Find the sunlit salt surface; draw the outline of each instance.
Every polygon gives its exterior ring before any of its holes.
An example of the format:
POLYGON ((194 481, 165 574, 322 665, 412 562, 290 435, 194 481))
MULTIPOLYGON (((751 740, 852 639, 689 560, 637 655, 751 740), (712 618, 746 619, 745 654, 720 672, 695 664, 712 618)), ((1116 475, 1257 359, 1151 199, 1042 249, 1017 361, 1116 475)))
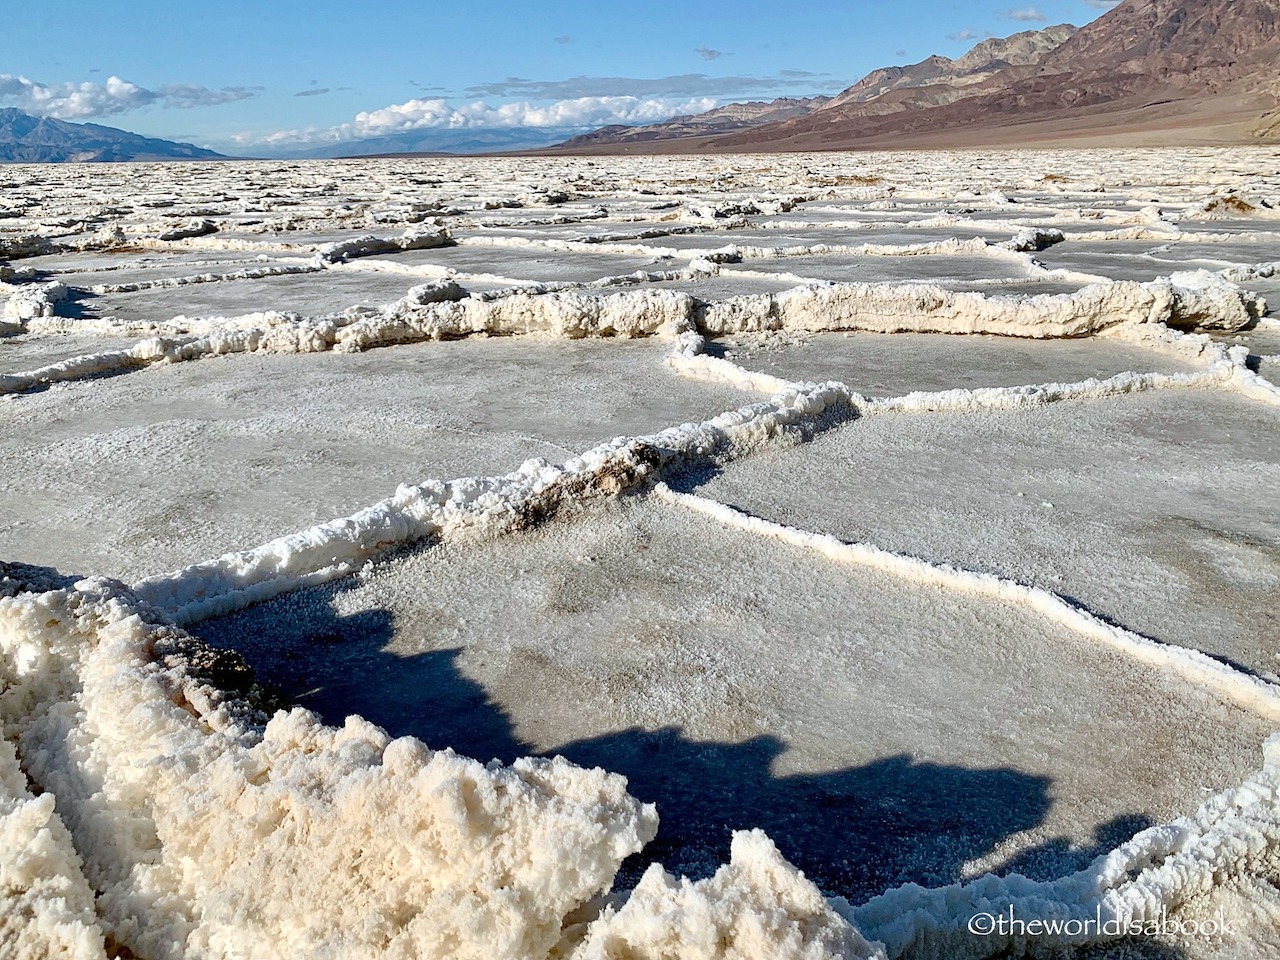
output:
POLYGON ((1129 370, 1147 370, 1178 374, 1195 368, 1193 363, 1136 345, 1099 338, 1041 341, 978 335, 964 337, 936 334, 819 333, 795 336, 747 334, 726 337, 709 343, 709 352, 756 370, 793 380, 838 379, 863 394, 890 396, 915 392, 1063 381, 1072 383, 1093 377, 1104 379, 1129 370))
POLYGON ((19 956, 172 958, 278 956, 758 959, 1015 956, 1023 944, 968 932, 975 912, 1012 909, 1022 918, 1226 918, 1234 932, 1221 938, 1048 937, 1039 947, 1091 957, 1268 958, 1280 950, 1280 752, 1266 738, 1280 725, 1278 427, 1280 182, 1270 150, 1197 150, 666 158, 341 161, 0 168, 0 450, 7 467, 0 539, 0 929, 17 931, 19 956))

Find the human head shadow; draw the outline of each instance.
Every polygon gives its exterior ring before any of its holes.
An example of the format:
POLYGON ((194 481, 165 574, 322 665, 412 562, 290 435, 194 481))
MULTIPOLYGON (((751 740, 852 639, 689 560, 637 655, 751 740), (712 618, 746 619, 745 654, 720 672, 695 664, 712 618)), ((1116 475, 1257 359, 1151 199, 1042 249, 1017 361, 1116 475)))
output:
POLYGON ((632 795, 657 804, 662 821, 657 839, 625 868, 623 880, 635 880, 644 865, 656 859, 677 874, 704 877, 728 860, 731 831, 761 827, 785 856, 823 890, 858 902, 909 881, 935 887, 959 880, 963 866, 1010 834, 1036 827, 1048 812, 1050 779, 1006 768, 979 769, 919 761, 904 753, 877 759, 865 764, 822 772, 779 774, 776 770, 788 745, 775 735, 762 735, 737 743, 693 741, 675 726, 655 730, 631 729, 565 744, 554 751, 583 766, 600 766, 627 776, 632 795))
MULTIPOLYGON (((545 752, 585 766, 597 766, 627 776, 631 794, 658 807, 661 823, 658 838, 624 866, 618 883, 629 887, 651 861, 693 878, 707 876, 728 859, 731 830, 765 829, 785 856, 824 890, 857 902, 908 881, 934 886, 960 880, 965 863, 986 853, 1007 836, 1039 826, 1049 810, 1051 779, 1006 768, 979 769, 919 761, 904 753, 845 768, 819 772, 779 773, 788 744, 770 733, 735 742, 698 741, 670 725, 657 729, 631 728, 567 742, 545 752)), ((507 762, 537 752, 519 739, 507 711, 460 668, 461 649, 446 647, 404 657, 387 649, 394 634, 394 613, 380 608, 340 616, 333 601, 347 587, 340 583, 306 589, 224 618, 204 622, 195 631, 214 646, 237 648, 255 666, 259 680, 335 725, 354 712, 383 727, 393 736, 412 735, 434 748, 452 747, 461 755, 507 762)))
MULTIPOLYGON (((457 665, 461 648, 441 649, 402 657, 386 650, 394 634, 394 615, 386 610, 371 610, 343 616, 333 613, 328 602, 280 617, 270 603, 202 624, 195 631, 213 646, 238 649, 254 667, 259 679, 288 701, 312 710, 328 723, 340 726, 348 715, 357 714, 387 730, 393 736, 414 735, 436 750, 451 746, 457 753, 485 760, 496 757, 507 763, 530 752, 514 738, 508 718, 489 698, 485 689, 462 674, 457 665), (328 618, 311 616, 311 609, 330 609, 328 618)), ((333 584, 298 592, 313 599, 335 595, 333 584)))
POLYGON ((6 595, 3 591, 23 593, 28 592, 41 593, 52 590, 71 589, 83 576, 76 574, 69 574, 50 566, 26 563, 18 561, 0 560, 0 596, 6 595))
POLYGON ((1099 856, 1107 854, 1139 833, 1155 825, 1153 818, 1143 814, 1122 814, 1095 826, 1091 842, 1081 846, 1064 837, 1052 838, 1034 846, 1022 849, 1014 856, 1004 861, 992 871, 1001 874, 1018 873, 1034 879, 1046 880, 1083 870, 1099 856))

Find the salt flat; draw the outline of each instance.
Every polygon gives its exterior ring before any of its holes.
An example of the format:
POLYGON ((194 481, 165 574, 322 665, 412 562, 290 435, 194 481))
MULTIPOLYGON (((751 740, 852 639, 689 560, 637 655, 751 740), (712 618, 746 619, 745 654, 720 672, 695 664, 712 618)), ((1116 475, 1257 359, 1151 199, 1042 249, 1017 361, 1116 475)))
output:
POLYGON ((1219 655, 1270 675, 1280 674, 1280 650, 1275 647, 1275 625, 1280 615, 1280 530, 1270 493, 1280 481, 1280 422, 1276 409, 1209 392, 1188 389, 1015 412, 869 417, 824 435, 802 449, 765 454, 732 466, 705 483, 692 480, 700 492, 781 522, 1034 584, 1062 593, 1137 631, 1219 655), (809 480, 800 491, 794 480, 798 474, 809 480))
POLYGON ((1194 363, 1137 345, 1101 338, 1038 341, 986 335, 959 337, 943 334, 818 333, 795 336, 772 334, 740 334, 717 339, 709 349, 715 354, 755 370, 796 381, 840 380, 862 394, 892 396, 916 392, 1065 381, 1081 381, 1092 377, 1103 379, 1134 369, 1180 374, 1195 369, 1194 363))
POLYGON ((1280 907, 1280 756, 1264 743, 1279 723, 1280 459, 1276 262, 1280 245, 1280 171, 1270 150, 1187 150, 681 158, 399 160, 0 168, 0 452, 9 468, 0 531, 0 823, 25 867, 0 916, 38 916, 49 945, 143 957, 272 955, 690 957, 689 932, 758 930, 737 957, 990 957, 1024 945, 968 933, 968 918, 991 904, 1039 917, 1231 916, 1229 939, 1076 937, 1047 943, 1090 956, 1268 956, 1280 907))

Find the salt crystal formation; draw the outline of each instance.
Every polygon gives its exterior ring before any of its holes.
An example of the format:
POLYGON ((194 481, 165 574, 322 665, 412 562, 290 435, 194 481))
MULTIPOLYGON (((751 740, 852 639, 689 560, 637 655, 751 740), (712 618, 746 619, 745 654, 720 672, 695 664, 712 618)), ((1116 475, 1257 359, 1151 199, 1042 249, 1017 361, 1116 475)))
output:
MULTIPOLYGON (((1199 572, 1243 622, 1280 589, 1280 519, 1273 499, 1280 332, 1266 305, 1277 297, 1280 175, 1268 150, 1145 153, 878 154, 686 159, 436 160, 150 166, 6 166, 0 179, 0 395, 10 504, 0 556, 0 953, 7 957, 823 958, 960 957, 1105 944, 1122 925, 1228 909, 1237 948, 1270 949, 1280 851, 1280 696, 1273 637, 1214 637, 1214 620, 1188 640, 1115 620, 1032 569, 1024 579, 921 549, 891 548, 795 526, 805 476, 793 478, 795 507, 768 518, 711 498, 688 478, 716 473, 769 501, 772 465, 890 419, 904 436, 931 417, 984 428, 1070 406, 1089 425, 1154 395, 1249 410, 1251 419, 1187 426, 1230 431, 1258 486, 1233 491, 1253 504, 1249 531, 1206 532, 1199 572), (1175 704, 1168 743, 1147 720, 1108 734, 1182 771, 1202 769, 1212 791, 1176 776, 1161 800, 1179 809, 1065 874, 1028 879, 985 849, 953 877, 873 891, 819 889, 762 829, 735 832, 728 862, 688 878, 645 860, 664 811, 629 794, 626 777, 549 754, 486 763, 352 716, 332 726, 315 710, 281 706, 238 652, 205 642, 252 607, 266 619, 352 575, 399 586, 438 551, 498 557, 467 580, 482 637, 512 629, 497 611, 526 574, 510 549, 580 563, 587 599, 561 602, 558 617, 591 616, 610 575, 573 551, 592 523, 631 525, 638 546, 694 528, 724 553, 749 542, 770 560, 736 576, 745 600, 769 591, 769 618, 819 618, 804 583, 820 577, 895 585, 931 622, 985 623, 965 644, 1057 644, 1136 673, 1107 682, 1175 704), (1038 938, 974 934, 973 917, 1011 912, 1023 921, 1075 922, 1038 938), (868 357, 888 343, 891 381, 931 376, 940 388, 873 391, 868 357), (378 491, 371 476, 400 458, 400 486, 378 491), (1190 723, 1223 739, 1223 754, 1191 736, 1190 723), (1019 371, 1048 363, 1056 375, 1018 382, 1019 371), (1246 753, 1254 770, 1216 783, 1246 753), (618 872, 638 854, 642 874, 618 872)), ((643 726, 737 680, 664 688, 660 670, 612 692, 580 686, 584 712, 646 708, 643 726)), ((723 571, 702 558, 673 590, 654 569, 652 609, 686 610, 684 644, 693 645, 723 571)), ((791 732, 798 764, 823 736, 790 720, 796 693, 761 683, 742 714, 791 732)), ((1178 449, 1205 492, 1237 475, 1189 441, 1178 449)), ((1137 516, 1118 495, 1114 540, 1139 553, 1137 516)), ((821 677, 820 652, 797 643, 777 667, 821 677)), ((944 720, 880 688, 877 706, 920 710, 917 729, 944 720)), ((892 648, 913 634, 890 623, 871 642, 892 648)), ((1172 948, 1197 957, 1207 941, 1170 934, 1172 948)), ((1084 824, 1103 796, 1074 798, 1084 824)), ((997 454, 1015 458, 1028 421, 997 454)), ((1007 836, 1004 861, 1030 843, 1007 836)))

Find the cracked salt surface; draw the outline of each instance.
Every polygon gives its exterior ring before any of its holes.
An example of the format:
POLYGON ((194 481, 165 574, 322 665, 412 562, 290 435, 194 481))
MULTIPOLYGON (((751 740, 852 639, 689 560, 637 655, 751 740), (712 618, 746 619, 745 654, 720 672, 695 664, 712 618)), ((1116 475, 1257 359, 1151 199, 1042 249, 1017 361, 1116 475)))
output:
POLYGON ((0 536, 0 868, 0 922, 32 957, 378 956, 684 960, 1014 956, 1025 944, 967 933, 968 917, 995 906, 1031 918, 1229 917, 1234 936, 1109 943, 1096 935, 1037 942, 1038 948, 1100 956, 1270 957, 1280 948, 1280 757, 1275 598, 1280 592, 1274 327, 1257 295, 1273 297, 1279 185, 1269 152, 1199 150, 768 157, 442 160, 3 168, 0 182, 0 450, 9 470, 0 536), (280 695, 319 711, 269 715, 280 695), (268 695, 234 651, 280 688, 268 695), (563 752, 573 763, 516 757, 563 752))
POLYGON ((796 336, 741 334, 710 341, 707 351, 753 369, 795 381, 839 380, 860 393, 878 396, 894 396, 913 392, 1081 380, 1093 377, 1103 379, 1127 371, 1140 369, 1173 374, 1195 370, 1194 363, 1135 344, 1103 338, 1030 341, 998 336, 973 335, 964 337, 941 334, 816 333, 796 336))
POLYGON ((125 349, 136 343, 136 338, 118 336, 114 337, 95 334, 62 333, 58 334, 25 334, 0 338, 0 372, 8 373, 34 369, 49 364, 97 352, 125 349))
POLYGON ((90 317, 116 317, 128 321, 162 321, 178 315, 229 317, 270 310, 319 315, 341 312, 349 306, 375 306, 400 299, 418 281, 411 277, 366 271, 340 272, 340 268, 316 276, 305 274, 196 284, 189 286, 86 296, 78 303, 83 314, 90 317))

